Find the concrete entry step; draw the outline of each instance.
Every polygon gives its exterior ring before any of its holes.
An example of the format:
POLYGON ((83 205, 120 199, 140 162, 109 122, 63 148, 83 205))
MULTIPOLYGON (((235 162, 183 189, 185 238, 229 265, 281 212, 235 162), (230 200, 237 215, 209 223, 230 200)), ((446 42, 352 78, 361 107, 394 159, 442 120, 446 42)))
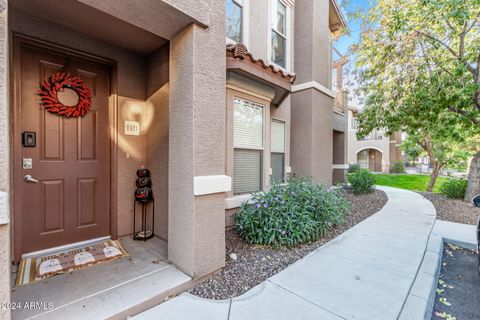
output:
POLYGON ((15 288, 12 293, 12 301, 22 304, 33 301, 53 304, 53 309, 22 309, 14 310, 13 319, 64 319, 67 314, 69 319, 122 319, 140 312, 160 303, 169 295, 184 290, 193 280, 162 258, 166 253, 166 242, 157 238, 144 242, 134 241, 129 237, 121 239, 122 244, 130 256, 116 260, 75 271, 69 274, 58 275, 36 283, 15 288))

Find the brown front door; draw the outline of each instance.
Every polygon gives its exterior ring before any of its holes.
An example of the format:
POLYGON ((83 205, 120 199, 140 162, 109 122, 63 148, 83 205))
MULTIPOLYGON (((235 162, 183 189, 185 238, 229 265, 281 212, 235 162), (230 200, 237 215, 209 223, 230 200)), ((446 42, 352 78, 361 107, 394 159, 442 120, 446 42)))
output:
POLYGON ((370 149, 369 152, 369 170, 375 172, 381 172, 382 170, 382 154, 378 151, 374 149, 370 149))
MULTIPOLYGON (((14 132, 16 136, 26 131, 36 133, 36 147, 24 147, 18 139, 14 140, 15 157, 19 165, 15 167, 15 195, 16 199, 15 232, 20 232, 15 236, 16 257, 19 252, 25 253, 103 236, 110 235, 110 156, 109 117, 110 71, 108 66, 79 58, 65 53, 48 50, 44 48, 22 44, 16 56, 15 71, 20 74, 15 76, 16 116, 14 132), (39 103, 38 89, 41 82, 52 74, 60 71, 78 76, 89 86, 93 94, 92 105, 89 112, 83 117, 69 119, 46 111, 39 103), (23 169, 23 161, 32 161, 32 169, 23 169), (27 174, 39 182, 28 182, 23 179, 27 174)), ((74 99, 70 100, 68 96, 64 97, 66 104, 72 104, 74 99)))

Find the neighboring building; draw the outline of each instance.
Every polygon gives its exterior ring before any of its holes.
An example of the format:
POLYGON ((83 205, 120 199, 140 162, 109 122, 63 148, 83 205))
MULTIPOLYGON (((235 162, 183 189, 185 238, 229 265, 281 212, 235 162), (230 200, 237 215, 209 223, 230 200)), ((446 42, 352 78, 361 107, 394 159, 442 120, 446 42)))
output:
MULTIPOLYGON (((346 167, 346 106, 333 105, 338 93, 331 85, 332 41, 346 26, 336 0, 234 0, 218 1, 196 0, 64 0, 0 0, 0 271, 0 301, 9 301, 12 286, 10 276, 11 261, 18 263, 23 254, 111 237, 115 239, 133 232, 132 196, 135 189, 135 170, 144 165, 151 170, 155 200, 155 235, 168 243, 167 260, 194 279, 216 272, 225 265, 225 227, 232 224, 232 214, 251 193, 267 189, 272 179, 280 180, 293 173, 330 185, 343 179, 346 167), (68 118, 48 112, 41 106, 38 94, 40 83, 56 72, 66 72, 81 78, 94 92, 91 110, 84 117, 68 118), (35 141, 22 139, 24 133, 34 132, 35 141)), ((67 106, 76 105, 77 95, 58 97, 67 106)), ((0 318, 9 318, 9 310, 1 309, 0 318)))
POLYGON ((401 133, 395 133, 392 135, 387 135, 384 130, 376 130, 372 132, 367 136, 360 139, 357 138, 357 115, 359 111, 354 107, 350 107, 348 113, 348 125, 349 129, 348 142, 348 163, 351 164, 356 163, 363 167, 375 172, 389 172, 391 165, 398 161, 403 161, 402 154, 400 147, 402 141, 402 137, 401 133))

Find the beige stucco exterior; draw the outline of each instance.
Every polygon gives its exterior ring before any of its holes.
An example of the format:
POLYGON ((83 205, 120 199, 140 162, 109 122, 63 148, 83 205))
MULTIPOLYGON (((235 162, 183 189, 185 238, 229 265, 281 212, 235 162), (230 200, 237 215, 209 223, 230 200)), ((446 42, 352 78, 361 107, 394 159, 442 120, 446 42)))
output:
MULTIPOLYGON (((8 18, 7 1, 0 0, 0 245, 0 302, 10 302, 10 226, 9 222, 10 218, 10 149, 6 146, 9 146, 9 105, 8 48, 8 18)), ((0 319, 10 319, 10 311, 1 309, 0 312, 0 319)))
MULTIPOLYGON (((334 1, 289 0, 287 39, 286 68, 270 67, 272 1, 247 0, 245 45, 254 58, 248 62, 258 73, 226 67, 226 49, 225 2, 204 0, 101 0, 20 0, 12 1, 0 0, 0 279, 0 302, 10 300, 10 265, 14 257, 11 249, 19 245, 12 241, 15 230, 14 206, 10 204, 11 194, 11 102, 9 94, 14 87, 8 82, 10 65, 14 63, 9 48, 16 34, 91 56, 107 59, 114 65, 114 87, 110 99, 116 107, 116 118, 111 120, 111 133, 115 146, 111 171, 115 181, 112 185, 111 196, 116 208, 112 237, 132 234, 133 228, 132 196, 135 189, 135 171, 143 165, 151 169, 155 204, 155 235, 168 242, 168 259, 181 270, 195 278, 207 275, 223 267, 225 263, 225 227, 233 225, 232 215, 242 201, 248 200, 248 195, 234 195, 231 186, 233 171, 233 98, 238 97, 264 105, 264 151, 262 159, 262 188, 267 191, 271 180, 271 124, 273 119, 285 122, 285 146, 284 171, 286 175, 312 176, 313 180, 330 185, 343 179, 344 169, 337 166, 345 164, 346 120, 343 110, 334 110, 335 91, 331 87, 331 40, 338 35, 344 22, 334 1), (139 136, 125 134, 124 124, 126 120, 140 122, 139 136)), ((0 310, 0 319, 11 317, 8 310, 0 310)))
POLYGON ((359 140, 356 135, 357 134, 357 130, 355 126, 355 118, 358 111, 354 108, 349 108, 348 125, 348 164, 358 163, 358 154, 363 151, 366 151, 370 153, 366 167, 371 170, 385 172, 389 172, 391 165, 398 161, 402 161, 402 156, 400 147, 401 143, 401 133, 396 133, 390 136, 386 134, 384 130, 379 130, 371 133, 368 137, 359 140), (373 153, 381 153, 381 170, 375 170, 373 166, 369 163, 372 161, 371 157, 373 153))
POLYGON ((332 22, 324 18, 330 14, 336 5, 332 2, 307 0, 296 3, 295 40, 295 70, 297 77, 292 96, 291 153, 291 160, 292 172, 305 176, 311 176, 314 181, 320 182, 330 185, 344 181, 345 168, 344 157, 338 155, 345 154, 346 142, 346 114, 340 110, 334 110, 334 103, 337 95, 331 83, 332 62, 332 40, 335 36, 332 32, 332 22))

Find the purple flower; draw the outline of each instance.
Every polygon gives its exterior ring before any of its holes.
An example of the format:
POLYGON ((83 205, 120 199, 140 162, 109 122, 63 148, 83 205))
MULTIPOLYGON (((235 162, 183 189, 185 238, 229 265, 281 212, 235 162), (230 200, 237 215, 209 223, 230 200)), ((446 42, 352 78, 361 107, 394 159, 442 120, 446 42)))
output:
POLYGON ((286 203, 285 202, 283 199, 281 202, 282 205, 286 203))
POLYGON ((256 207, 259 208, 260 208, 260 204, 257 204, 256 207))
POLYGON ((279 199, 279 197, 277 196, 273 199, 276 201, 280 200, 279 199))
POLYGON ((264 208, 267 208, 268 206, 266 202, 264 205, 264 208))

